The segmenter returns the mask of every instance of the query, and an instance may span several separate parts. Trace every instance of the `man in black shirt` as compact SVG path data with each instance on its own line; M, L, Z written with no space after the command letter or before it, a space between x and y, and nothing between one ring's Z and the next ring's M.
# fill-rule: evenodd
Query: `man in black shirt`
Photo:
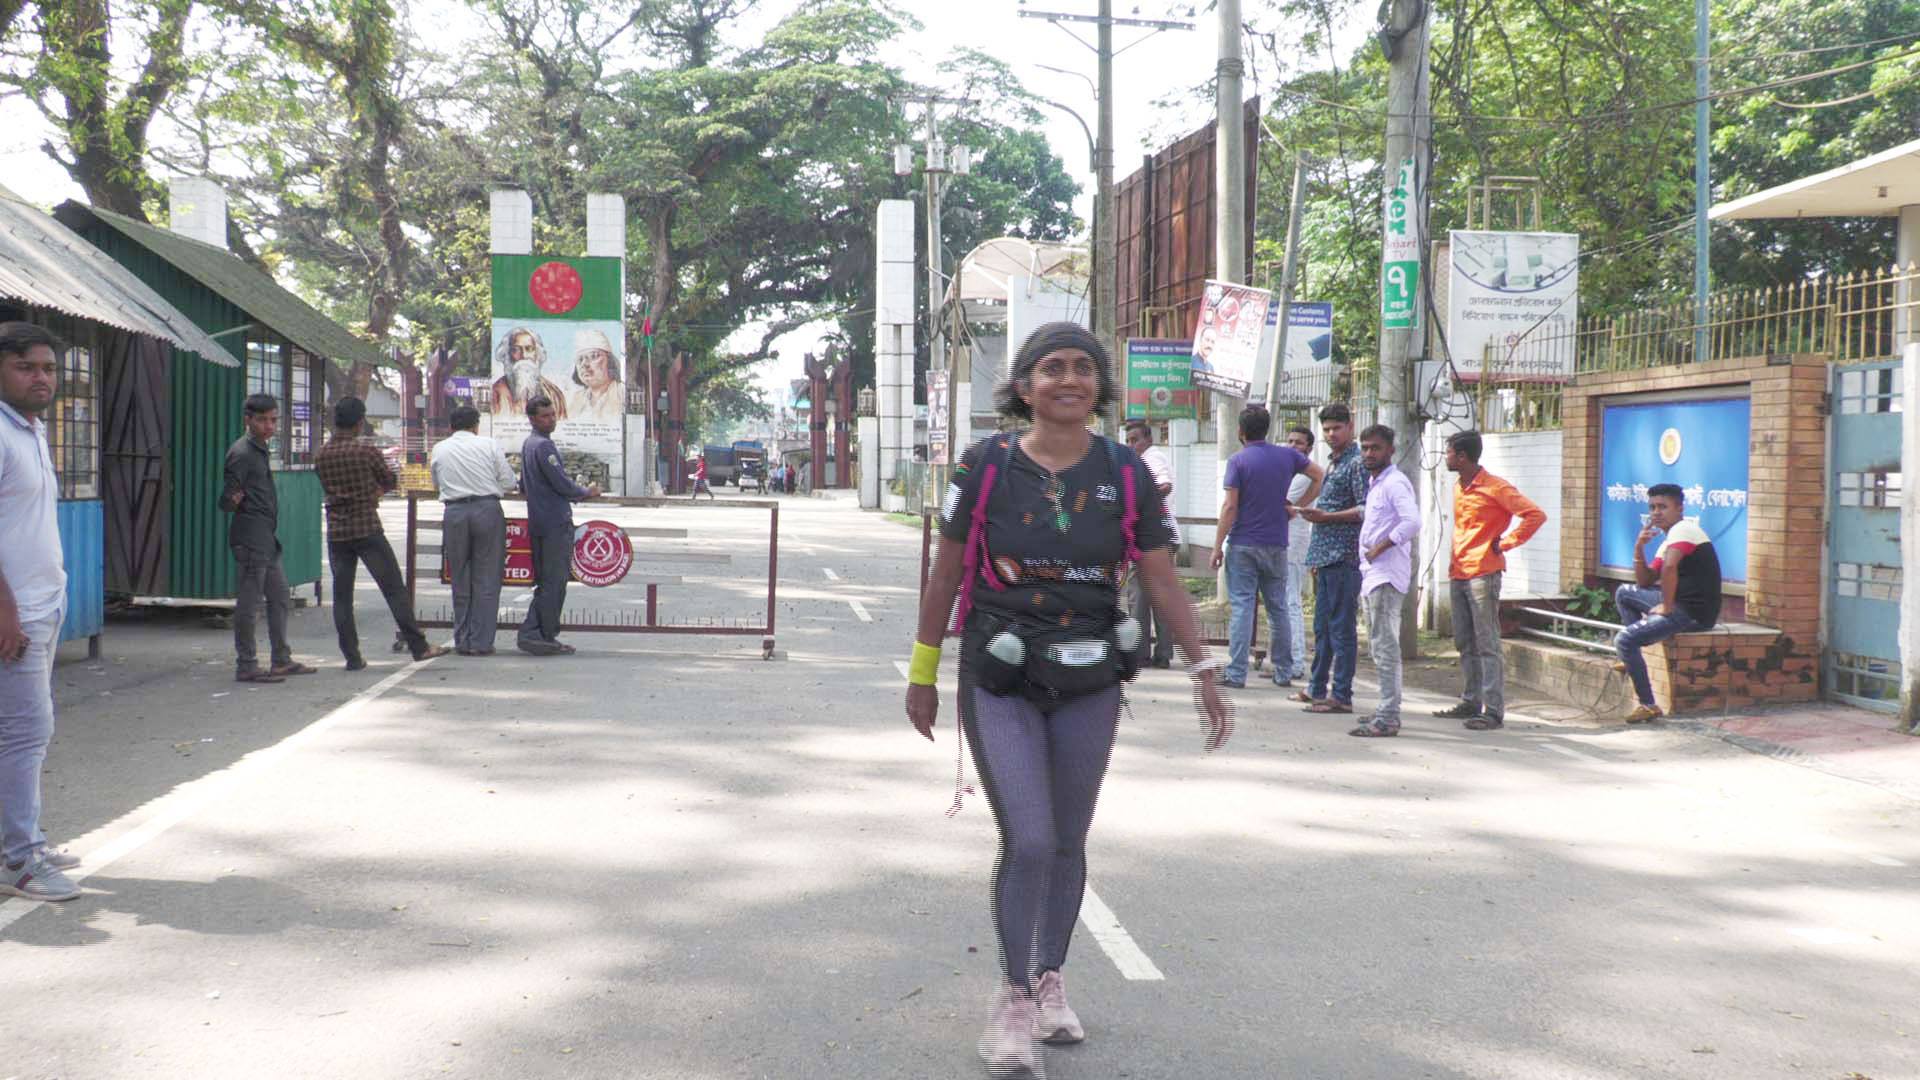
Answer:
M234 623L237 682L279 683L288 675L312 673L316 668L293 661L285 632L291 599L281 560L281 546L277 538L277 495L271 473L269 446L277 428L277 400L269 394L253 394L242 404L246 434L232 444L226 455L220 509L232 514L228 541L237 563ZM272 666L264 671L258 666L254 631L258 608L265 601Z
M1711 629L1717 622L1722 600L1720 567L1713 543L1696 521L1684 519L1684 493L1678 485L1665 483L1648 488L1649 519L1636 539L1633 558L1636 585L1622 585L1614 596L1625 627L1615 638L1619 662L1614 666L1631 677L1639 705L1625 718L1628 723L1646 723L1662 715L1655 701L1641 648L1681 633ZM1657 531L1666 535L1650 563L1643 550Z

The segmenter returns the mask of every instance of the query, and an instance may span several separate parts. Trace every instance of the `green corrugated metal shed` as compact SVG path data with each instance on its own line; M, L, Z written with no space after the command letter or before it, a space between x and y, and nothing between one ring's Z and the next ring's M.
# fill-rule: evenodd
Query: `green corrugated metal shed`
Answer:
M378 365L382 360L379 350L332 321L230 252L106 211L69 201L56 209L54 216L134 273L208 333L221 337L257 326L317 357ZM242 432L241 407L247 392L246 368L217 368L177 351L167 379L172 437L167 448L169 484L169 596L216 599L233 595L234 564L226 543L228 517L217 506L226 449ZM279 531L286 574L292 584L319 581L323 541L321 487L311 470L294 468L274 473L280 501ZM318 423L320 393L316 375L313 423Z

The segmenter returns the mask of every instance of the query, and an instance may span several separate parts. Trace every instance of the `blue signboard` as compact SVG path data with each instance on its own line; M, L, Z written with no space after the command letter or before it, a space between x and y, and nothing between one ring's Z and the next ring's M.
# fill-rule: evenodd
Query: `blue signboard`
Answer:
M1634 542L1646 520L1648 487L1671 482L1683 488L1686 518L1696 520L1713 542L1725 582L1746 582L1747 556L1750 401L1743 398L1604 405L1601 444L1599 554L1603 567L1631 568ZM1649 559L1659 543L1657 537L1648 547Z

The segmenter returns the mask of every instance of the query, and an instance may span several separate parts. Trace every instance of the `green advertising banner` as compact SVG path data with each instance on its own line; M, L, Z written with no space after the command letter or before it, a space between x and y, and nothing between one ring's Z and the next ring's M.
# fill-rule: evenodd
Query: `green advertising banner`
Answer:
M1197 419L1200 392L1193 385L1191 377L1193 342L1189 340L1130 339L1125 343L1126 379L1125 419L1169 420L1174 419Z
M1381 292L1382 302L1381 313L1383 329L1418 329L1420 325L1419 280L1420 240L1416 234L1413 202L1416 192L1416 167L1413 158L1403 161L1395 185L1386 192L1384 209Z
M496 254L492 256L492 287L494 318L519 320L618 321L622 320L622 259L611 257L580 257Z

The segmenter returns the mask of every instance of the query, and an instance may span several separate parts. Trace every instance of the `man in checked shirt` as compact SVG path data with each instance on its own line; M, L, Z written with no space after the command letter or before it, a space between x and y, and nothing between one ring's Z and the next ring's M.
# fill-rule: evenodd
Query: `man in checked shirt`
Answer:
M414 619L401 573L378 518L377 505L382 494L397 488L397 481L379 450L359 438L367 412L363 400L345 396L334 406L334 431L331 440L314 458L315 471L325 493L329 565L333 580L334 621L347 671L363 670L367 665L359 647L353 603L357 563L364 562L386 600L393 619L415 660L426 660L449 653L446 646L430 646Z

